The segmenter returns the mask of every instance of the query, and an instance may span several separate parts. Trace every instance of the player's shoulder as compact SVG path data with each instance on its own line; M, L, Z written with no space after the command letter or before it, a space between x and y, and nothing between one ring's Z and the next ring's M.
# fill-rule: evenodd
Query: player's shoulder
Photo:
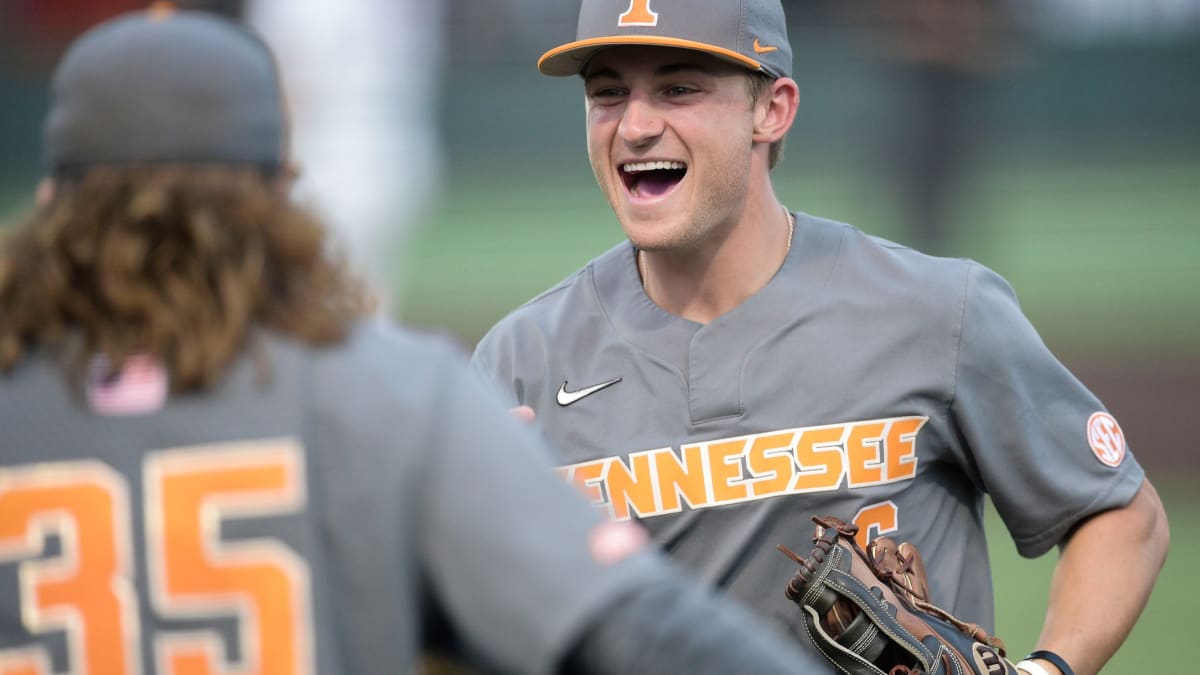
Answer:
M512 311L495 324L480 341L481 346L493 344L498 341L529 338L535 333L544 335L552 331L565 320L576 323L584 322L586 314L593 313L599 316L603 311L596 297L596 275L613 271L623 265L629 264L631 257L631 243L623 240L587 263L582 267Z
M397 374L406 374L410 377L423 371L437 372L449 362L465 361L466 350L449 335L422 331L400 325L382 316L376 316L358 321L352 326L344 340L328 347L305 348L288 341L292 349L306 349L318 374L356 379L370 373L372 379L381 376L385 378Z
M852 274L865 281L877 279L895 289L933 288L945 291L964 288L973 275L997 275L977 261L962 257L949 257L934 255L879 235L869 233L856 226L840 221L799 213L798 223L802 223L805 228L824 233L825 238L837 241L837 269L844 274Z
M844 242L847 252L893 259L899 264L907 265L916 269L944 272L948 270L960 271L978 263L968 258L938 256L877 234L870 233L856 226L839 221L814 217L809 217L814 221L827 227L840 229L844 235Z
M305 392L309 409L324 419L366 420L372 425L384 418L415 433L446 422L444 411L438 411L447 398L470 396L470 390L481 387L481 379L470 369L467 349L448 335L426 332L399 325L382 316L359 322L344 340L334 345L316 348L301 347L303 354L292 363L306 375L299 385Z

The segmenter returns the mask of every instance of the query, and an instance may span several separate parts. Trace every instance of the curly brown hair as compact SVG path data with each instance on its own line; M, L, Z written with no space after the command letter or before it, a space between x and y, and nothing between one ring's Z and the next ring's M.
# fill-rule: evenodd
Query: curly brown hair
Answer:
M70 370L80 379L88 356L103 355L114 365L135 353L151 354L166 367L174 392L210 387L245 345L255 326L277 331L314 345L340 342L356 319L370 313L375 304L363 283L347 271L344 260L331 252L324 224L292 203L271 177L252 167L182 165L147 167L93 167L78 177L59 181L54 199L0 239L0 369L8 371L32 348L78 342L78 363Z

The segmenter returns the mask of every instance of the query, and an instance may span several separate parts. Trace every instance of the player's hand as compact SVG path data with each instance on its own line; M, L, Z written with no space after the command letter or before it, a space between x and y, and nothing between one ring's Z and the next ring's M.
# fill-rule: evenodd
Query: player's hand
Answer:
M529 406L519 406L510 409L510 414L519 421L527 423L535 422L536 416L534 409Z

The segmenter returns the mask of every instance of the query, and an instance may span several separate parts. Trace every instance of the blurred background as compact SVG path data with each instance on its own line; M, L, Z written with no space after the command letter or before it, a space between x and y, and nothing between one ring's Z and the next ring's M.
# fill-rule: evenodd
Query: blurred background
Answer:
M1050 347L1117 415L1135 452L1164 496L1173 531L1171 557L1145 617L1106 673L1188 672L1165 655L1179 652L1188 609L1200 601L1189 567L1200 559L1200 471L1193 428L1200 407L1200 0L785 0L802 106L774 180L778 195L791 208L852 223L864 230L933 252L975 258L1007 277ZM393 314L423 329L451 334L468 351L493 322L624 237L594 183L585 154L582 91L578 80L540 77L533 64L544 50L573 38L577 5L563 0L346 0L338 3L296 0L208 0L207 5L254 22L280 52L296 112L297 156L306 176L300 195L337 225L345 246L377 278ZM40 173L39 138L49 72L67 41L98 19L147 3L128 0L0 0L0 221L12 221L28 208ZM998 633L1020 654L1034 643L1053 556L1021 562L991 514L999 602Z

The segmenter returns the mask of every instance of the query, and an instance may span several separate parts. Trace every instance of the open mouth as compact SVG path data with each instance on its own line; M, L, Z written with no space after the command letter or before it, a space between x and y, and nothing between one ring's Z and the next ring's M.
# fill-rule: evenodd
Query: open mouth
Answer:
M683 178L687 171L687 165L677 161L648 161L644 162L629 162L620 166L620 173L623 181L628 191L635 197L656 197L666 194L676 186Z

